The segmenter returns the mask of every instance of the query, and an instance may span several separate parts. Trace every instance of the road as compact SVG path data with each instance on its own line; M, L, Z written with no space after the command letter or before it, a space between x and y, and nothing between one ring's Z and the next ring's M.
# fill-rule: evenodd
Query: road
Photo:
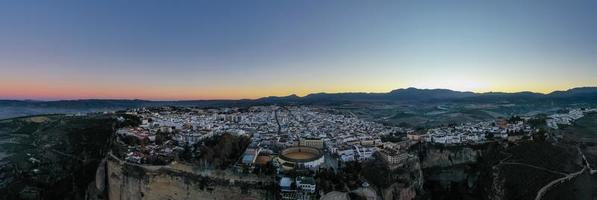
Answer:
M278 127L277 131L280 136L281 133L281 126L278 116L278 110L277 108L274 112L276 122Z

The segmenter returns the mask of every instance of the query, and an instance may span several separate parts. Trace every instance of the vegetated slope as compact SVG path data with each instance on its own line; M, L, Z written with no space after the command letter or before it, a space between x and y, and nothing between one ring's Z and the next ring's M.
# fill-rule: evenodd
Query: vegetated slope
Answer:
M559 144L555 145L547 142L539 141L529 141L514 146L508 149L508 152L513 155L506 162L518 162L540 167L565 173L571 173L580 170L582 167L579 155L575 147L567 145Z
M558 200L563 199L586 200L590 200L597 199L597 175L590 175L587 171L572 180L559 185L548 191L547 192L542 200Z
M591 113L580 119L574 122L572 126L565 127L560 133L561 133L566 142L573 143L578 143L579 147L586 157L588 161L593 169L597 169L597 113Z
M534 199L540 189L552 181L581 170L583 166L580 161L580 156L574 146L563 144L553 144L543 141L527 141L508 148L507 152L511 155L497 166L498 176L492 178L504 181L501 187L503 189L504 199Z
M443 147L442 151L437 152L443 155L435 154L431 157L427 156L421 156L424 167L425 189L430 199L534 199L540 189L549 183L568 174L577 172L583 168L576 147L565 144L553 144L548 142L536 140L528 140L517 144L511 143L489 143L475 147L474 151L464 151L467 147ZM468 157L473 157L473 153L480 156L476 159L462 159ZM434 160L434 164L426 163L427 158ZM442 147L427 146L423 148L438 148L442 149ZM464 152L471 156L462 156ZM447 159L439 159L444 156Z
M99 115L84 117L71 117L60 115L27 117L8 119L0 121L0 176L0 199L83 199L88 184L94 180L97 167L99 163L104 157L109 146L114 127L117 123L112 116L104 115Z
M563 136L565 142L574 145L578 145L580 150L585 156L592 170L595 170L597 166L597 113L592 113L574 122L573 125L565 127L564 129L558 132ZM544 199L548 200L555 199L575 199L582 200L597 199L597 174L591 174L588 169L584 173L562 184L557 185L547 192Z

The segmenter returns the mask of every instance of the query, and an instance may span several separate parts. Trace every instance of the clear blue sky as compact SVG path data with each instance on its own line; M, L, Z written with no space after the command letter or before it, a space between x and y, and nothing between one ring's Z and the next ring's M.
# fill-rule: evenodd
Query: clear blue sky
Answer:
M19 1L0 1L0 98L17 99L25 98L44 99L109 98L176 99L253 98L261 96L353 91L382 92L404 87L443 88L478 91L530 91L545 92L573 87L597 85L597 3L593 1L324 1L113 1Z

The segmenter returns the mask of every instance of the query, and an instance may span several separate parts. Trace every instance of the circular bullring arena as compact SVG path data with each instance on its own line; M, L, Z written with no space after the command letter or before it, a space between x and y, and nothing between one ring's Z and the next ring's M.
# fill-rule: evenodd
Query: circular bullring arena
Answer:
M310 147L300 146L295 147L290 147L285 149L281 151L279 156L278 161L282 166L285 170L291 170L300 167L312 169L318 168L324 161L324 157L322 152L318 149Z

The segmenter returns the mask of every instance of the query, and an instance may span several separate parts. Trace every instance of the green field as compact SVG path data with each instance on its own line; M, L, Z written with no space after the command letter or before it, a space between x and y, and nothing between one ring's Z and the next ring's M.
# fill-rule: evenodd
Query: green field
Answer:
M425 128L449 125L450 124L458 124L468 122L475 122L491 120L501 117L507 118L516 115L520 116L533 115L541 113L550 113L561 108L557 106L548 106L541 104L537 105L528 103L524 104L502 103L475 103L454 102L450 103L431 103L409 104L393 104L389 103L345 105L334 107L334 109L353 115L353 114L364 120L379 122L387 125L396 126L418 128Z

